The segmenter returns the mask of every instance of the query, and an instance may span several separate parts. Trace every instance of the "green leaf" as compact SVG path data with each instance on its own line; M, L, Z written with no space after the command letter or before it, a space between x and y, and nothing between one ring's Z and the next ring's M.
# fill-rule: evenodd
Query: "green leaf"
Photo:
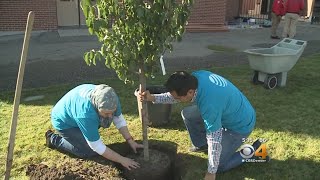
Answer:
M99 52L101 51L95 51L94 53L93 64L96 65L96 61L99 60L100 61L102 57L101 53Z
M89 58L89 54L87 51L84 55L84 59L87 65L90 66L91 64L91 60Z
M106 56L105 61L105 66L110 69L111 68L110 63L110 58L111 60L110 56Z
M89 11L90 1L88 0L81 0L81 1L80 5L83 11L85 17L87 18L89 15Z
M89 33L92 34L93 34L94 31L93 28L89 27L91 28L88 28Z
M108 25L106 21L102 19L97 19L99 20L94 21L93 26L95 31L100 31L98 30L103 29L107 28Z

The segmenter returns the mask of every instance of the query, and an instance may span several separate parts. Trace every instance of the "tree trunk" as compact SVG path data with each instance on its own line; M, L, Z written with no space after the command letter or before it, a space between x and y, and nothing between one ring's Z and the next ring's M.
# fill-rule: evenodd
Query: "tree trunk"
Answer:
M139 114L142 124L143 143L144 149L144 159L145 161L149 161L149 155L148 138L148 130L147 132L148 124L148 115L146 103L145 101L141 102L138 98L138 104ZM139 74L139 81L140 85L139 88L139 92L144 92L146 89L146 78L144 74L144 72L143 65L140 65Z

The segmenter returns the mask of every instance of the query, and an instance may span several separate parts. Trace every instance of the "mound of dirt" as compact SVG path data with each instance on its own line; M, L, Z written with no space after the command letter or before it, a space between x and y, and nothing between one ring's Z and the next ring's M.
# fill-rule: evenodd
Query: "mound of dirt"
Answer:
M170 142L151 140L149 142L149 152L150 160L147 162L144 161L144 157L142 149L138 154L134 154L126 143L113 144L111 147L122 155L134 159L140 163L140 168L129 171L119 164L110 161L100 156L92 157L88 159L82 159L66 157L62 160L56 163L55 165L51 164L50 165L45 162L38 164L30 164L26 170L26 175L29 176L30 180L121 180L125 179L132 180L130 179L141 180L167 180L180 179L180 168L182 168L183 164L178 164L179 168L176 167L177 144Z
M50 167L44 164L32 164L27 167L26 175L30 176L30 180L71 180L69 179L76 180L105 180L114 179L118 180L123 179L120 175L119 171L114 167L109 165L97 163L98 162L89 162L79 159L77 159L71 162L67 162L62 165L58 167Z

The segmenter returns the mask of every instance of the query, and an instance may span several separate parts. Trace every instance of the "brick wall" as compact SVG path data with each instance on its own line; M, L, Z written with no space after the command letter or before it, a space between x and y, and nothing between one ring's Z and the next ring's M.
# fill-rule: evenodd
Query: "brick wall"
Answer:
M57 7L56 0L0 0L0 31L24 31L28 13L31 10L35 12L35 19L33 29L36 30L56 30L58 25L57 20ZM188 30L196 29L203 29L200 31L205 31L224 30L224 26L226 19L226 5L227 0L195 0L194 4L189 21Z
M235 19L233 18L239 16L239 12L240 0L227 0L226 11L226 19L227 21L231 21Z
M0 0L0 31L20 31L25 30L26 22L29 11L34 11L35 15L35 19L33 27L34 30L52 30L57 29L56 0Z
M190 18L189 19L189 23L204 24L224 24L225 20L226 10L226 0L195 0L194 3Z
M189 18L187 27L187 31L192 32L205 32L222 31L226 31L227 29L225 25L226 8L226 4L227 0L195 0L194 3L193 7L191 11L191 14Z

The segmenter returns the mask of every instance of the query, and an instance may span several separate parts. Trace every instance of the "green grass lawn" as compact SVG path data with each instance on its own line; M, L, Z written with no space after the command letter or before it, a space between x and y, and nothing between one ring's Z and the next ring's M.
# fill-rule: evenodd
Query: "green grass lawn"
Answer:
M320 116L320 54L300 60L288 74L287 87L267 90L261 86L251 85L250 80L252 71L248 65L239 67L215 68L211 70L224 76L233 82L248 98L256 109L257 115L256 127L250 138L260 138L267 139L267 148L272 159L269 163L247 163L240 167L223 174L216 176L221 179L320 179L318 172L320 167L320 128L319 124ZM27 164L45 162L49 164L60 164L67 156L45 147L44 132L51 127L49 115L52 107L62 95L78 84L69 84L39 89L27 89L22 92L22 99L32 95L45 95L45 99L26 103L22 100L20 105L12 172L12 179L26 179L25 170ZM189 153L190 140L180 115L180 109L187 104L180 104L173 107L172 120L168 126L159 128L149 128L149 138L154 140L169 141L177 143L180 160L185 168L182 174L183 179L202 179L206 171L207 165L207 155L202 153ZM133 96L134 86L126 85L116 79L105 79L93 83L106 83L115 88L121 100L123 112L128 122L129 129L135 138L142 140L141 127L135 97ZM0 92L0 173L3 177L5 169L5 164L10 126L14 92ZM101 133L106 144L125 142L113 126ZM160 76L147 82L154 84L163 84L166 77Z

